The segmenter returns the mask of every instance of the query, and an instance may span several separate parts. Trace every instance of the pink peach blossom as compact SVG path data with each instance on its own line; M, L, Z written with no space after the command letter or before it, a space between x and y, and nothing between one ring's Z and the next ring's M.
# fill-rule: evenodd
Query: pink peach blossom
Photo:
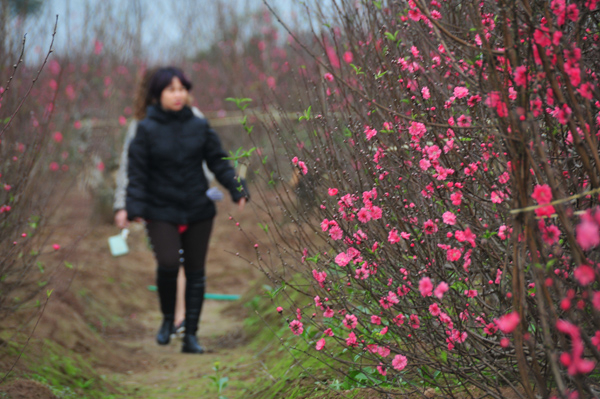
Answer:
M508 334L513 332L521 321L519 314L516 312L512 312L503 316L498 319L494 319L494 322L503 333Z

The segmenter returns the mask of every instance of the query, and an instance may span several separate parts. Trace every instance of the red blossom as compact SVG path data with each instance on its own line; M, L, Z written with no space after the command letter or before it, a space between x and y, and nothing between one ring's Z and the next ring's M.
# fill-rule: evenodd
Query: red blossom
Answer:
M467 100L467 104L471 107L474 107L477 103L481 102L481 96L479 95L473 95Z
M579 10L575 4L570 4L567 8L566 12L567 18L574 22L576 22L578 20L579 14Z
M593 99L593 86L591 83L587 82L583 84L576 91L583 97L589 100Z
M336 256L335 261L336 264L342 267L346 266L350 261L350 259L347 255L346 253L342 252Z
M549 47L552 43L551 39L550 41L550 36L546 30L538 29L537 28L533 34L533 39L539 46L544 47Z
M566 125L569 118L572 113L572 112L571 108L566 104L562 104L564 105L561 107L557 107L552 111L552 115L556 118L557 118L560 124Z
M583 250L588 250L597 246L600 245L600 230L598 224L588 219L584 219L576 228L576 233L577 241Z
M347 314L344 319L343 322L344 326L349 329L353 329L356 328L357 324L357 318L356 316L351 314Z
M459 191L452 193L450 197L451 198L452 204L457 206L461 205L462 199L463 194Z
M455 225L456 221L456 215L453 213L449 211L447 211L442 215L444 223L450 225Z
M494 319L494 321L498 327L503 333L508 334L513 332L521 321L518 312L513 312L503 316L498 319Z
M433 288L433 285L430 278L428 277L423 277L419 282L419 290L422 296L425 297L431 296Z
M587 286L595 281L596 278L595 273L593 268L587 265L579 265L574 271L574 276L581 286Z
M368 141L372 139L378 133L377 130L374 129L368 126L365 126L364 132Z
M534 189L533 193L532 194L532 198L538 202L540 204L544 204L549 203L551 202L553 197L552 194L551 188L546 184L542 185L537 185Z
M407 363L407 358L401 354L397 354L392 361L392 365L394 369L400 371L404 369L406 367Z
M469 93L469 90L465 87L455 87L454 90L454 98L455 96L458 100L459 99L466 97Z
M352 332L350 332L347 339L346 340L346 344L349 346L354 347L358 346L358 341L357 343L356 335Z
M296 320L293 320L289 325L290 328L294 335L299 335L303 333L303 325L300 321Z
M447 250L447 257L449 261L455 261L460 259L462 255L462 253L460 250L460 249L455 248L451 248Z
M400 238L396 229L393 229L389 232L388 237L388 241L393 244L399 242L400 240Z
M419 329L420 327L420 323L419 316L416 314L411 314L409 318L409 322L410 326L414 329Z
M527 82L527 70L526 66L522 65L518 67L517 67L514 72L514 79L517 86L525 86Z
M441 300L442 299L444 294L448 291L449 287L447 283L445 282L440 282L434 291L434 295L439 299Z
M456 231L455 234L455 238L460 242L465 242L465 241L472 245L472 247L476 247L475 238L476 240L476 235L471 232L470 228L467 228L463 231Z
M318 340L315 346L315 349L319 351L323 349L325 345L325 340L324 338L320 338L322 339Z
M438 227L433 220L430 219L426 221L423 226L423 229L425 233L430 235L435 233L438 231Z
M349 51L346 51L343 56L343 60L347 63L349 64L352 63L353 59L353 53Z

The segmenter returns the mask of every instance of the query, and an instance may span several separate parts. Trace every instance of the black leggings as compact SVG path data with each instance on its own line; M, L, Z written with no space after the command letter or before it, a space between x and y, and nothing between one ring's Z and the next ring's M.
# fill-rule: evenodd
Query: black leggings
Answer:
M191 272L205 274L205 263L211 231L213 223L213 218L188 225L187 230L180 234L178 225L167 222L159 221L149 221L147 224L147 231L159 268L177 270L183 262L186 275Z

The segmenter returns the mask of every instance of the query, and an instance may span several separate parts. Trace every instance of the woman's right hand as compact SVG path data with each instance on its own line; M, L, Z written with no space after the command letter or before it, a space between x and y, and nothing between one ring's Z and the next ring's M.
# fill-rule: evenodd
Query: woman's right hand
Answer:
M123 229L130 227L129 226L129 222L127 217L128 215L126 210L125 209L121 209L116 212L114 218L115 223L118 228Z

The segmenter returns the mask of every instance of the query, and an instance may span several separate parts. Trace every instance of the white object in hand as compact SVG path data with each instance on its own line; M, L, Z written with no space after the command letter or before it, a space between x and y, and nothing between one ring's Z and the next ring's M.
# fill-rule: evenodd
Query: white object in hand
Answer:
M126 241L129 234L129 229L123 229L120 234L114 236L108 237L108 242L111 254L111 255L115 257L124 255L128 253L129 249Z

